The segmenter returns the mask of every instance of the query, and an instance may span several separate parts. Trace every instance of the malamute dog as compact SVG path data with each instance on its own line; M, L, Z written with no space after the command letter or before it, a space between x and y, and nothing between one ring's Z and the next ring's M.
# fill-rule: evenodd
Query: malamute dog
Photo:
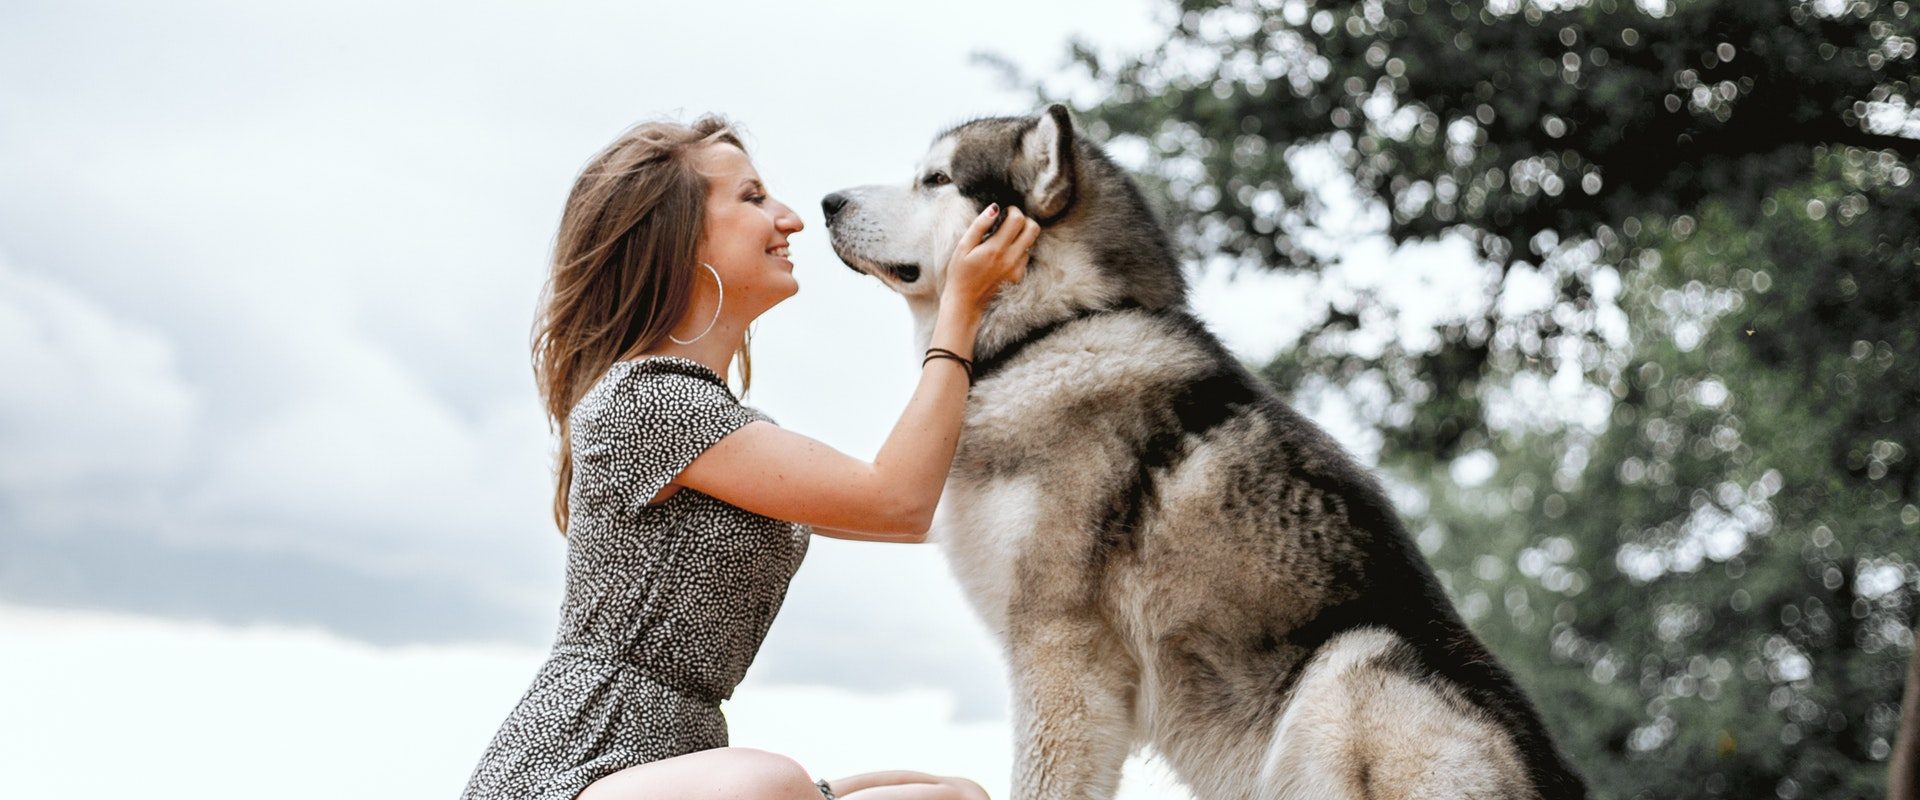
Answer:
M977 380L933 532L977 611L1007 649L1015 708L1015 798L1111 798L1129 753L1150 743L1199 798L1560 798L1585 796L1583 781L1557 750L1528 699L1459 618L1372 476L1226 351L1188 308L1184 279L1166 233L1127 174L1075 131L1066 108L1055 104L1038 116L977 119L942 133L908 181L836 192L823 201L834 249L845 262L903 294L915 315L921 347L929 343L946 259L969 222L990 202L1019 207L1044 224L1024 281L1004 288L985 313L975 348Z

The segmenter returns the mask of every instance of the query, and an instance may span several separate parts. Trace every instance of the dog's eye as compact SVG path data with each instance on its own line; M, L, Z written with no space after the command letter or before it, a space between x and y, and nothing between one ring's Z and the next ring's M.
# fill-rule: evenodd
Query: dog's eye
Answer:
M949 177L943 172L936 171L929 174L922 180L922 184L929 187L937 187L945 185L951 182Z

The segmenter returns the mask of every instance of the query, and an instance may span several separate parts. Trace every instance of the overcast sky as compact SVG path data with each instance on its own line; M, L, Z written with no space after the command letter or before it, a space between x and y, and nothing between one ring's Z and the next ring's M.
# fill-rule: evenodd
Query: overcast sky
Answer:
M808 225L792 240L801 293L760 318L750 402L789 427L866 458L882 443L918 378L908 314L897 297L832 257L817 201L842 186L903 179L935 131L972 115L1036 111L968 54L996 50L1037 75L1056 71L1074 34L1111 49L1141 48L1161 29L1147 3L696 3L94 2L6 0L0 14L0 554L0 650L35 653L0 678L45 684L67 704L1 707L0 773L39 777L35 797L94 797L138 782L60 792L64 764L100 763L86 745L40 735L69 709L162 718L176 707L127 708L139 695L91 692L79 660L161 653L180 674L229 675L337 660L379 692L334 687L383 714L411 714L384 703L402 672L465 714L422 713L398 729L440 739L448 756L389 783L452 793L550 644L561 594L564 547L548 520L550 441L530 376L527 336L562 200L581 163L634 120L721 111L744 126L758 171ZM925 732L967 740L988 788L1005 785L1005 692L998 653L965 606L936 548L817 540L730 715L806 707L824 692L930 701L871 701L875 717L923 708ZM1262 360L1299 331L1307 278L1196 275L1196 308L1242 357ZM1366 283L1397 273L1396 288L1442 297L1474 295L1433 263L1460 262L1457 246L1390 253L1382 239L1355 236L1345 280ZM197 706L217 720L259 704L209 684ZM194 749L260 733L210 723ZM1151 770L1128 778L1135 796L1157 796ZM916 766L865 760L805 744L860 768ZM265 773L302 763L283 754L254 765ZM790 751L771 722L758 746ZM29 742L40 755L6 765ZM323 725L316 742L345 738Z

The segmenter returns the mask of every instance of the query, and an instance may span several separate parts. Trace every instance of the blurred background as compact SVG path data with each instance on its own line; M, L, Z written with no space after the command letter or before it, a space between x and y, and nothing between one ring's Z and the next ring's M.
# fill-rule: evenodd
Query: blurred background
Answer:
M1907 2L1247 2L975 3L963 9L847 0L811 4L3 2L0 24L0 795L23 798L453 796L543 658L558 616L564 548L547 517L550 445L528 367L527 337L562 199L584 160L633 121L720 111L743 125L761 176L809 225L792 240L802 291L759 322L749 404L848 453L872 456L918 376L905 306L831 256L817 199L847 185L904 179L935 131L967 118L1070 103L1083 129L1135 172L1179 237L1200 316L1245 360L1379 472L1463 613L1526 688L1599 797L1883 797L1903 752L1901 703L1912 662L1920 545L1920 116L1913 99L1920 17ZM933 548L817 540L729 716L734 743L791 754L822 776L893 767L966 774L1004 797L1011 755L1002 664ZM1187 796L1149 751L1129 762L1123 798Z

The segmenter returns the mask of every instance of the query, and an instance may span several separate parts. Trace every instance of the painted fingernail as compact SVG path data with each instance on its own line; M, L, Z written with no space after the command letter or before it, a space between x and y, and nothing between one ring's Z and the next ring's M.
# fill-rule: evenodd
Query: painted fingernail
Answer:
M987 207L986 212L990 217L998 214L999 208L997 202L996 203L992 203Z

